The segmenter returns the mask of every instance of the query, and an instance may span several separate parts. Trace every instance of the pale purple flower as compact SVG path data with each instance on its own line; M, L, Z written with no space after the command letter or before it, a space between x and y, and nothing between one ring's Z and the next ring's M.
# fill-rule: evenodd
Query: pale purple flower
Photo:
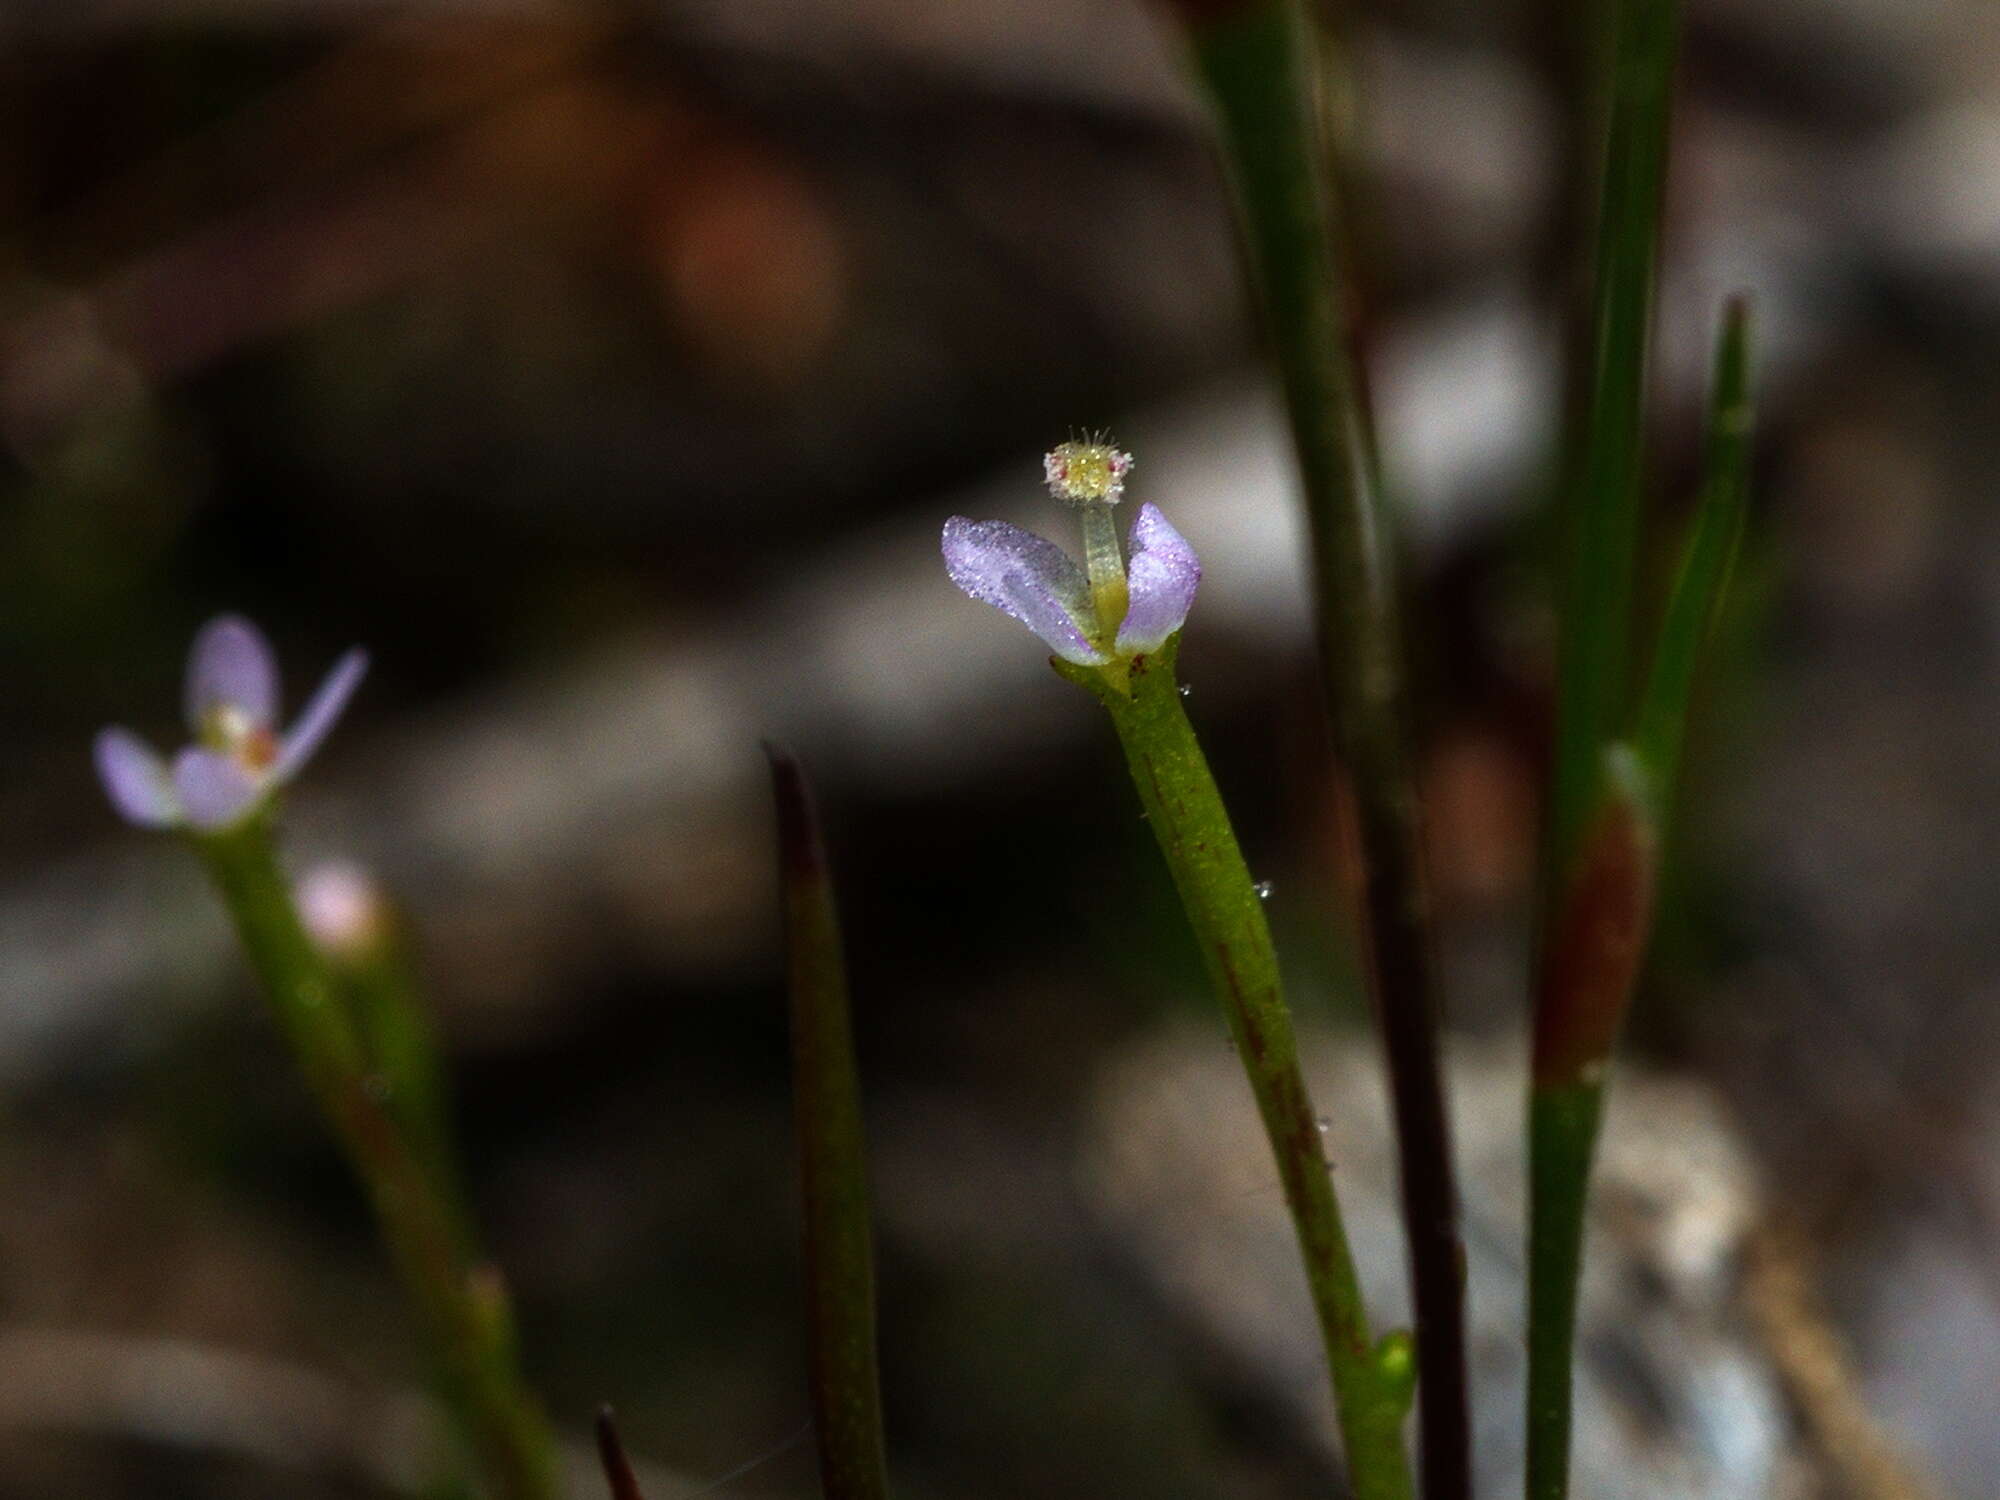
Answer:
M1054 543L1007 523L952 517L944 526L942 551L951 580L971 597L995 606L1028 626L1060 657L1078 665L1103 666L1113 660L1155 651L1185 623L1201 577L1201 564L1193 550L1152 503L1141 504L1130 533L1127 570L1128 607L1113 640L1106 641L1084 570Z
M195 743L182 749L169 765L145 740L120 726L103 729L95 743L96 766L111 803L128 821L149 828L184 827L205 833L227 828L249 816L303 767L334 725L366 670L367 654L355 648L337 662L289 730L279 734L279 682L274 652L254 624L227 614L210 621L197 635L188 658L184 710Z

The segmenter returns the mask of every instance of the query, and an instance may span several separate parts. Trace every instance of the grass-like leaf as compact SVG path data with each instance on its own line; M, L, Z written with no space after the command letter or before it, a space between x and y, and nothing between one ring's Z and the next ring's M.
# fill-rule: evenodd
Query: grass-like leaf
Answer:
M595 1432L598 1453L610 1490L611 1500L645 1500L617 1430L613 1411L609 1406L601 1407L596 1419Z
M1571 458L1563 511L1555 747L1542 866L1535 1029L1537 1063L1530 1101L1529 1361L1527 1491L1530 1500L1564 1500L1568 1492L1574 1326L1589 1178L1610 1048L1627 1006L1651 920L1657 823L1642 757L1616 742L1629 723L1635 679L1630 646L1641 511L1646 395L1679 17L1678 0L1612 0L1608 103L1593 282L1591 363L1581 452Z
M1633 684L1630 643L1642 493L1643 433L1672 87L1679 36L1678 0L1614 0L1610 105L1603 169L1592 302L1592 350L1582 454L1573 466L1564 511L1555 769L1545 872L1564 867L1593 797L1601 753L1625 723Z
M1739 296L1729 302L1718 339L1706 422L1703 490L1663 618L1651 673L1641 699L1634 742L1652 784L1656 815L1664 824L1677 779L1694 680L1702 649L1710 636L1739 547L1747 516L1754 419L1751 391L1751 316L1747 301Z
M853 1044L846 971L828 859L808 784L795 758L768 744L777 808L790 988L795 1116L802 1184L810 1389L825 1500L886 1500L888 1485L879 1386L872 1238L858 1075Z

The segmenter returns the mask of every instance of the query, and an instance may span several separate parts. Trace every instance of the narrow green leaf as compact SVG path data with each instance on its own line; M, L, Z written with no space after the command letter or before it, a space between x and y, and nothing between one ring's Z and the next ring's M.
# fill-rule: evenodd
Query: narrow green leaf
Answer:
M607 1405L600 1408L595 1425L596 1442L601 1465L605 1472L612 1500L645 1500L618 1433L612 1408Z
M1564 868L1592 796L1599 753L1625 723L1633 684L1629 647L1642 489L1643 432L1671 98L1679 35L1678 0L1615 0L1609 117L1603 166L1592 302L1592 357L1582 452L1569 471L1559 625L1556 754L1546 873Z
M1615 779L1605 774L1630 711L1634 682L1630 643L1642 496L1646 394L1679 21L1677 0L1611 0L1608 99L1592 299L1591 362L1581 452L1568 457L1563 518L1554 764L1544 845L1535 1024L1538 1050L1557 1060L1539 1067L1530 1107L1529 1361L1527 1491L1530 1500L1565 1500L1568 1490L1574 1321L1589 1170L1601 1102L1604 1056L1626 1006L1650 919L1650 853L1644 899L1619 887L1620 822L1653 833L1651 809L1637 804L1620 811Z
M767 743L777 807L791 1005L795 1116L802 1181L810 1388L825 1500L886 1500L888 1486L878 1372L873 1252L859 1083L851 1028L847 979L829 866L808 784L795 758Z
M1709 638L1739 547L1747 513L1754 420L1750 381L1752 321L1747 301L1739 296L1728 304L1717 344L1706 426L1703 491L1663 618L1651 675L1642 697L1635 739L1653 785L1657 813L1664 822L1677 776L1694 678L1704 645Z

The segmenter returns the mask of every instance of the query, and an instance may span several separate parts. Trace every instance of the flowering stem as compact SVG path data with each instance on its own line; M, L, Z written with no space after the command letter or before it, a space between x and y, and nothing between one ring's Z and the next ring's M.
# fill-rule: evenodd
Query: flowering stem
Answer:
M1364 915L1369 966L1389 1077L1416 1319L1424 1493L1431 1500L1465 1500L1472 1486L1462 1241L1438 1033L1439 1007L1421 855L1420 809L1407 742L1409 714L1390 534L1379 484L1372 427L1343 282L1352 261L1332 199L1315 98L1323 84L1305 7L1297 0L1174 0L1186 17L1196 60L1214 105L1251 266L1286 398L1311 533L1318 657L1323 686L1352 780L1365 876Z
M1408 1500L1412 1489L1400 1432L1411 1396L1402 1345L1373 1341L1311 1099L1299 1066L1291 1016L1283 997L1277 958L1263 907L1243 858L1220 795L1184 709L1174 678L1175 638L1154 654L1131 659L1128 697L1099 670L1056 662L1057 672L1090 689L1111 715L1143 807L1168 866L1223 1007L1272 1149L1293 1219L1330 1368L1356 1500Z
M795 758L767 743L778 813L790 991L794 1094L803 1201L809 1376L825 1500L887 1500L888 1486L877 1352L875 1284L863 1123L840 929L826 853L807 782Z
M496 1271L475 1261L452 1202L384 1099L350 1013L351 998L302 925L278 863L267 817L259 815L233 828L193 837L311 1090L367 1191L396 1268L434 1343L447 1387L498 1500L554 1500L558 1495L556 1448L545 1419L521 1379L505 1292Z
M419 984L415 955L399 918L388 918L381 933L352 952L328 951L327 959L351 1005L356 1036L370 1072L381 1080L385 1108L396 1120L409 1147L421 1158L442 1204L458 1226L461 1243L470 1252L475 1238L450 1122L450 1089L436 1033Z

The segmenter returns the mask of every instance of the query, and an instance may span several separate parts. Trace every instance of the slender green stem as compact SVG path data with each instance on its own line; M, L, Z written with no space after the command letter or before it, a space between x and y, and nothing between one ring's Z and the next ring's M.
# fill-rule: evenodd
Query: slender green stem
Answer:
M419 982L415 956L399 918L385 911L379 930L351 949L327 952L327 958L351 1006L356 1036L368 1067L380 1083L379 1092L408 1144L421 1158L443 1204L459 1228L460 1245L469 1256L477 1244L451 1123L450 1087L437 1034Z
M1389 1073L1416 1318L1424 1492L1432 1500L1465 1500L1471 1484L1462 1244L1438 1030L1439 1005L1421 850L1420 808L1408 746L1409 708L1390 533L1377 472L1372 424L1344 290L1353 259L1326 180L1327 147L1317 127L1318 58L1303 9L1295 0L1185 0L1197 62L1216 107L1253 275L1285 392L1310 524L1319 663L1325 692L1352 779L1364 867L1367 954Z
M1593 806L1543 938L1536 1012L1535 1080L1530 1103L1530 1364L1528 1494L1532 1500L1561 1500L1567 1492L1574 1331L1591 1163L1612 1050L1636 983L1651 920L1658 851L1673 793L1695 671L1737 547L1746 511L1751 432L1748 307L1739 300L1729 307L1718 343L1709 412L1704 493L1666 610L1631 745L1617 744L1602 755Z
M795 759L768 744L778 811L791 1005L795 1114L803 1193L809 1375L825 1500L886 1500L888 1485L877 1354L875 1285L863 1122L841 937L826 852L807 783Z
M1602 755L1594 798L1570 873L1554 901L1537 973L1530 1103L1529 1350L1526 1491L1531 1500L1560 1500L1567 1495L1574 1335L1590 1171L1610 1059L1642 965L1653 916L1659 843L1653 787L1635 750L1620 742Z
M1530 1439L1526 1485L1527 1494L1540 1500L1553 1500L1567 1493L1567 1466L1572 1415L1572 1357L1590 1172L1604 1096L1602 1081L1533 1088L1530 1098L1529 1141L1538 1189L1531 1194L1529 1237L1529 1358L1532 1372L1527 1420Z
M279 868L268 822L260 816L234 829L194 838L310 1088L366 1188L395 1265L434 1343L448 1391L499 1500L554 1500L558 1493L556 1446L540 1409L520 1377L504 1288L494 1270L469 1259L455 1210L386 1103L337 976L301 925L288 884Z
M1412 1491L1400 1431L1409 1402L1406 1350L1378 1351L1373 1341L1313 1107L1299 1064L1292 1020L1282 994L1277 958L1263 907L1174 681L1175 641L1157 654L1131 660L1128 694L1102 672L1058 662L1057 671L1090 689L1109 711L1145 812L1168 866L1222 1004L1275 1158L1298 1237L1332 1377L1356 1500L1406 1500Z
M1530 1102L1529 1366L1527 1493L1531 1500L1564 1500L1568 1490L1574 1324L1590 1166L1609 1055L1635 983L1651 914L1660 787L1646 776L1639 754L1614 749L1615 738L1627 731L1634 681L1630 644L1642 494L1646 393L1679 20L1677 0L1614 0L1607 62L1609 86L1592 299L1591 362L1581 448L1568 475L1563 543L1555 748L1542 866L1535 1029L1536 1067Z

